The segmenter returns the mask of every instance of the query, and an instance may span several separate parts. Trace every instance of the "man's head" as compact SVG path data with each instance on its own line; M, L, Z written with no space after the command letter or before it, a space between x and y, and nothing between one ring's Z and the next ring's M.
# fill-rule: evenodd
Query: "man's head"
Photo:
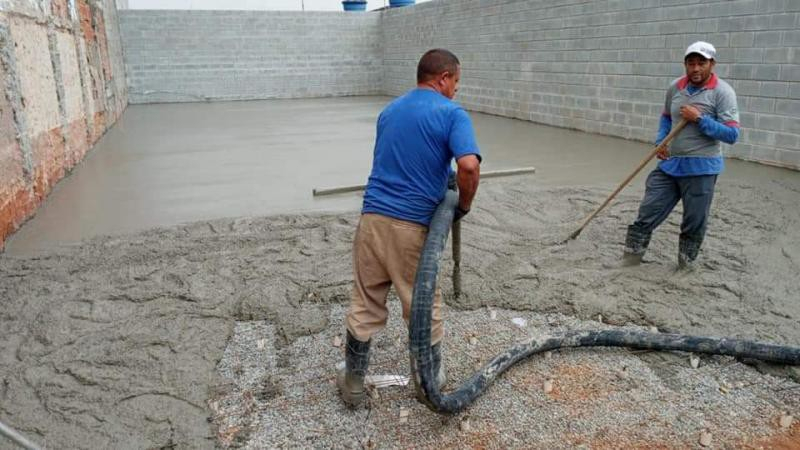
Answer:
M460 80L460 63L457 57L449 51L444 49L433 49L426 52L419 61L417 69L417 85L424 86L432 89L451 99L455 97Z
M697 86L702 86L710 79L715 64L716 50L712 44L703 41L699 41L690 45L687 49L685 53L684 63L688 79L691 84Z

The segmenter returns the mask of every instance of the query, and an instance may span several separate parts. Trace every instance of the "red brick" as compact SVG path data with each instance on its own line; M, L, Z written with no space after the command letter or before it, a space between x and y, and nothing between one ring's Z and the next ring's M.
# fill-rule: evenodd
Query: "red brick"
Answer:
M65 20L69 20L69 14L67 0L51 0L51 8L53 15Z
M23 169L22 156L17 137L11 105L5 94L4 88L0 92L0 249L2 249L4 240L33 212L32 197L26 185ZM0 65L0 81L6 81L6 75L2 65ZM0 83L0 87L4 87L4 83Z
M43 200L49 193L53 185L63 177L65 173L65 147L60 127L38 135L31 140L34 158L33 181L33 192L38 202Z
M95 33L101 61L103 73L105 80L109 82L112 78L112 74L105 27L103 11L98 9L99 10L95 10L94 22L95 28Z
M72 122L66 126L65 131L66 148L65 155L65 168L69 170L79 163L83 159L89 148L89 144L87 137L86 121L82 118Z
M0 205L0 251L4 246L4 242L7 237L19 228L24 221L32 215L38 204L35 198L27 188L23 186L18 186L14 191L10 192L6 202Z
M81 26L81 29L88 45L95 41L95 32L92 23L92 9L86 0L77 0L76 4Z
M91 142L92 145L96 143L99 138L105 133L106 127L106 111L97 111L94 115L92 135L91 136L92 141Z

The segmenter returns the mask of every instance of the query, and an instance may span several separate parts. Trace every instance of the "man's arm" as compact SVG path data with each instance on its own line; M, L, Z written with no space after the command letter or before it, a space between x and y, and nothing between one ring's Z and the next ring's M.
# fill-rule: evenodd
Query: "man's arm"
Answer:
M669 133L672 127L671 108L672 97L674 93L675 86L674 81L667 90L665 96L664 109L659 119L659 129L656 137L655 144L658 146ZM669 151L666 147L659 150L657 154L658 159L663 160L670 159Z
M688 121L696 123L703 134L717 140L730 144L734 144L738 138L739 134L738 125L737 121L731 121L726 124L718 122L711 117L703 114L693 105L686 105L681 108L681 115Z
M656 137L655 144L658 145L664 140L671 130L672 124L671 116L666 112L661 115L659 123L659 129ZM658 159L663 160L669 159L669 150L665 147L656 152Z
M459 208L465 212L469 211L474 197L478 189L480 174L480 162L477 156L473 154L469 154L461 157L457 161L457 181L459 193Z

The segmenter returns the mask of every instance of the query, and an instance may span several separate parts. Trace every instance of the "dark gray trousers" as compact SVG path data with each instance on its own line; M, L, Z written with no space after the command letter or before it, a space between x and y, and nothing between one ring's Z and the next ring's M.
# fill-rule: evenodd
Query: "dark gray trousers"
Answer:
M639 209L638 217L634 223L628 227L628 234L626 238L626 252L638 255L645 254L652 233L669 215L680 200L683 204L683 217L678 252L690 262L696 258L705 235L710 207L712 202L717 175L709 175L678 177L671 176L657 168L649 174L646 183L646 192Z

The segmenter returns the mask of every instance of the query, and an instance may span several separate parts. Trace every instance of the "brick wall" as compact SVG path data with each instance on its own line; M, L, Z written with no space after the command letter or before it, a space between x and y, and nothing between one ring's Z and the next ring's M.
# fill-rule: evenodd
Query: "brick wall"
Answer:
M58 180L64 177L84 156L89 149L118 118L127 104L126 89L114 0L77 0L70 2L66 0L0 0L0 251L6 238L31 216Z
M124 10L119 14L131 103L138 103L338 96L379 94L383 91L380 24L380 14L374 13L242 11L200 11Z
M694 40L708 40L718 48L717 73L737 90L743 130L739 143L725 149L730 156L800 169L800 1L796 0L562 0L446 0L386 11L382 17L384 73L384 91L395 96L413 85L416 61L427 48L445 47L454 51L462 60L463 72L459 101L471 110L586 131L645 141L653 140L668 83L682 74L683 50Z

